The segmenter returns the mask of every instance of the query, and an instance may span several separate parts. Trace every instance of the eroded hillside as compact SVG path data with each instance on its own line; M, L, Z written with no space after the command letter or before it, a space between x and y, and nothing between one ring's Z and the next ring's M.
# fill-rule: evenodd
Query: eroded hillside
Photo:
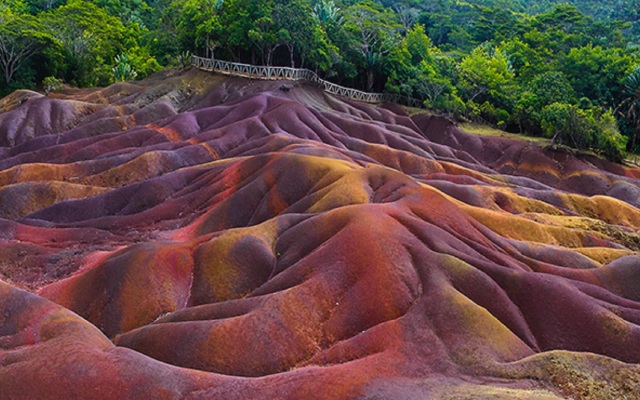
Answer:
M375 107L331 97L311 86L223 78L192 71L156 76L141 82L43 97L33 92L18 92L0 101L0 282L0 386L3 398L204 399L288 398L292 399L409 398L566 398L599 399L634 398L640 390L640 170L612 164L590 156L577 157L511 139L468 135L444 118L420 114L410 116L398 106Z

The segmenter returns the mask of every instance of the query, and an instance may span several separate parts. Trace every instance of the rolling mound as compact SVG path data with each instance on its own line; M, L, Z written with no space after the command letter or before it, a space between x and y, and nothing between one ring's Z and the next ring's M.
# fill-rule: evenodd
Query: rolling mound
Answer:
M20 91L0 101L0 212L0 398L203 399L281 398L286 399L558 399L633 399L640 394L640 169L613 164L591 156L573 156L512 139L470 136L445 118L422 113L411 115L397 105L374 106L332 97L309 85L226 78L194 70L159 74L144 81L91 90L70 91L50 97Z

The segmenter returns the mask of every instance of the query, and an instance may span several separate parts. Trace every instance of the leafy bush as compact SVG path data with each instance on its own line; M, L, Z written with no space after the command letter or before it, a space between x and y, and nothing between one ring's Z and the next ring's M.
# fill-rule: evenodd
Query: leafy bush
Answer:
M127 51L128 62L131 66L131 67L137 74L136 78L141 79L161 70L162 66L158 62L156 58L151 55L149 49L144 47L135 46Z
M116 82L130 81L136 79L137 73L133 68L130 63L128 55L121 54L115 57L115 65L112 69L113 73L113 77Z
M599 116L598 121L597 145L600 153L608 159L616 162L620 162L624 160L626 156L626 149L628 138L620 133L617 122L611 111L608 111Z
M542 127L547 137L551 137L553 144L564 144L577 149L589 149L601 154L610 160L618 162L622 161L626 155L625 151L627 138L619 133L617 123L611 111L604 111L596 106L585 110L576 105L561 103L554 103L545 107L541 113Z
M187 50L179 54L177 60L179 67L183 68L187 68L191 66L191 60L192 56L191 52Z
M573 104L575 101L575 92L562 72L551 71L542 73L536 75L528 82L520 93L515 103L514 112L514 120L519 125L520 130L534 135L541 135L544 133L541 125L541 111L544 107L554 103L566 103Z
M459 119L467 112L467 106L461 98L455 93L448 93L447 95L441 96L434 106L434 109L445 113L451 117Z
M52 92L60 91L63 87L63 83L62 79L57 78L54 76L49 76L45 78L44 77L43 83L42 81L44 91L46 96L47 96Z
M591 141L590 137L592 134L593 127L583 110L574 105L565 103L553 103L543 108L541 114L541 125L546 137L552 138L552 143L557 144L564 144L577 149L586 149Z

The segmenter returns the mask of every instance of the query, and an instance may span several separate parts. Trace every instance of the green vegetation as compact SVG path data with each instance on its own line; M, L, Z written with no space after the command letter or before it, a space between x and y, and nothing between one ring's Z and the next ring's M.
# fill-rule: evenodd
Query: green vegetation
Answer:
M0 96L19 88L49 87L44 78L56 76L68 84L85 87L143 78L165 67L185 67L191 54L258 64L306 67L339 84L371 91L385 91L423 99L427 108L470 122L488 124L506 131L551 138L556 143L596 151L616 161L624 157L625 150L640 150L640 0L575 1L425 0L87 0L4 0L0 6Z
M53 76L49 76L49 77L44 78L42 83L43 89L45 93L47 96L52 92L60 91L63 87L63 81Z
M112 69L113 73L113 77L116 82L128 81L136 79L137 73L133 67L131 66L130 61L127 55L122 54L115 57L115 65Z

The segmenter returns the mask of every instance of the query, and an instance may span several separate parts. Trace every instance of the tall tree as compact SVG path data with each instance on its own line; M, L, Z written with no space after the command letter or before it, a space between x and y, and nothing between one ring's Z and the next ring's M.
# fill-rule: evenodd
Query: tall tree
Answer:
M543 133L541 125L541 112L544 107L554 103L575 104L576 100L575 92L570 84L562 72L555 71L551 71L537 75L532 79L521 87L521 90L513 112L514 118L518 125L521 132L525 131L531 134L541 135Z
M224 45L225 50L231 55L234 60L239 61L246 58L247 53L251 62L257 63L255 51L258 50L260 54L264 53L267 46L273 46L273 41L271 36L273 24L272 18L273 6L273 0L257 0L249 2L245 0L226 0L220 18L220 23L223 28L221 32L220 40Z
M640 136L640 66L636 66L632 72L626 77L624 84L624 92L626 96L618 108L620 116L628 121L631 128L628 134L630 138L630 151L637 151L638 140L638 136Z
M401 39L399 34L400 26L393 11L387 8L383 8L368 0L353 5L346 10L345 21L346 28L350 32L351 42L351 50L357 53L366 76L366 90L372 91L375 81L376 73L382 65L385 57L397 46Z
M468 101L476 101L483 96L496 96L502 94L512 82L514 74L507 57L501 49L486 45L476 47L470 54L463 58L460 65L460 75L461 79L460 86L465 94Z
M7 8L0 12L0 64L5 84L10 84L16 72L32 57L43 49L48 44L52 44L52 37L46 33L43 26L36 17L26 14L16 14Z
M432 43L430 39L426 34L423 25L417 24L408 31L397 50L392 53L387 71L389 76L387 83L387 90L396 91L411 96L425 99L425 103L429 108L443 110L443 96L454 94L455 89L452 83L452 73L455 68L449 68L453 60L446 56L436 47Z
M567 55L561 59L559 68L568 78L579 97L586 97L607 108L615 106L619 102L620 96L623 91L623 81L633 68L634 58L622 49L605 49L599 46L588 45L571 49Z
M83 86L91 86L99 84L107 84L111 79L111 71L110 64L117 54L122 52L126 31L122 23L119 19L108 14L101 8L92 3L82 0L73 0L46 15L46 21L56 38L62 44L65 69L65 80Z
M326 41L328 52L323 45L318 52L316 47L316 56L320 61L314 63L317 65L324 64L320 67L326 73L327 77L333 77L339 80L350 79L357 75L355 66L348 56L347 51L349 47L349 36L345 26L344 12L341 8L337 6L333 0L319 0L315 5L313 9L312 15L322 33L316 37Z
M418 22L420 14L417 8L409 7L403 4L398 4L400 5L396 5L395 10L398 16L398 19L402 27L403 33L408 33L414 26Z
M306 0L276 0L274 15L275 22L280 29L284 31L281 36L284 45L287 49L289 54L290 67L295 67L295 57L296 53L300 55L301 64L304 64L306 55L311 53L315 46L322 45L323 41L316 36L323 34L318 28L318 22L313 16L313 12L310 2Z
M266 15L254 21L251 28L248 32L248 38L255 46L261 54L262 64L270 66L272 63L273 55L275 52L285 41L290 40L289 32L283 29L279 29L272 16ZM256 62L252 60L254 64Z
M187 0L179 3L182 7L179 19L178 27L181 35L187 37L190 45L194 44L205 49L205 58L213 57L215 48L220 47L219 36L221 28L220 21L220 17L224 4L224 0Z

